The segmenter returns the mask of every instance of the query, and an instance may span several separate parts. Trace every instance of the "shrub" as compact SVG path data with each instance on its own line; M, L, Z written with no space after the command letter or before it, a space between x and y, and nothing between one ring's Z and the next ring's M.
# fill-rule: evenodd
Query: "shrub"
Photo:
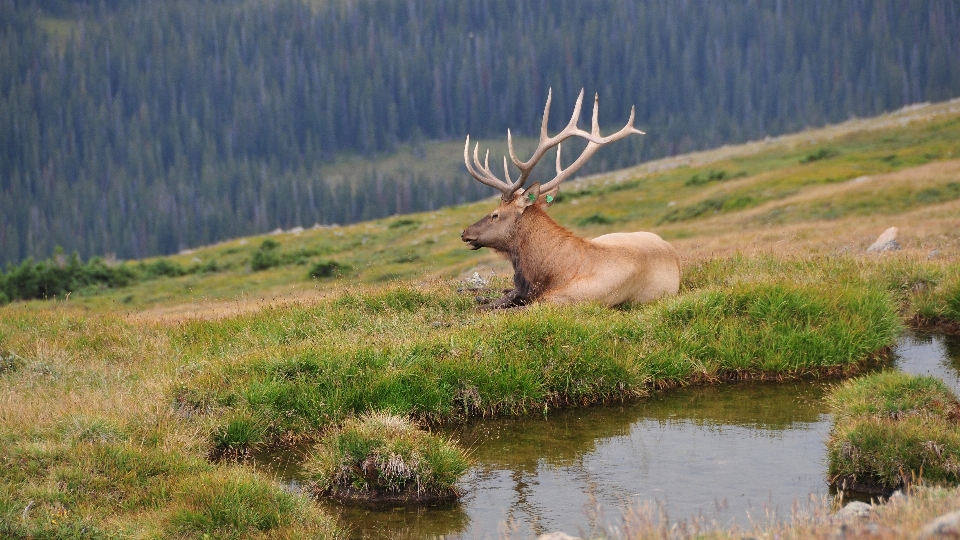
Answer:
M582 226L593 225L601 225L610 224L615 221L611 218L601 213L595 213L580 219L577 223Z
M26 300L52 298L88 287L95 286L113 288L126 286L137 279L137 273L125 265L108 266L102 258L93 258L84 265L76 253L68 258L64 256L62 250L58 249L53 257L45 261L34 263L32 259L27 259L17 266L9 265L5 273L0 274L0 304L15 300Z
M390 223L388 227L392 229L418 225L420 224L420 221L414 219L408 218L400 218Z
M322 261L315 264L308 273L309 277L316 279L329 278L343 275L350 268L347 266L331 260L332 261Z
M825 147L819 149L816 151L809 154L799 161L803 164L810 163L827 159L837 156L839 153L836 149Z
M279 243L271 239L266 239L261 245L259 249L255 252L251 260L251 269L254 271L261 271L281 265L281 260L278 251Z
M139 269L144 279L153 279L161 277L179 277L187 274L187 271L178 263L165 259L159 259L151 263L140 262Z

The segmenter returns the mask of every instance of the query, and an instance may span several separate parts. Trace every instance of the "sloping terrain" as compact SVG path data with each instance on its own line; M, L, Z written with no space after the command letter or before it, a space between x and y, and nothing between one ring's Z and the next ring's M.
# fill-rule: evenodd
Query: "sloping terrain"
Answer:
M768 253L784 255L860 254L888 227L897 226L905 253L956 260L960 251L960 100L945 103L919 105L877 118L852 120L842 124L777 138L659 160L611 173L568 182L550 213L561 224L589 238L617 230L652 230L675 244L685 264L735 253ZM205 266L216 269L179 277L158 279L115 290L92 290L73 295L69 301L88 306L117 306L147 318L167 318L222 316L279 301L306 300L349 287L373 285L400 280L430 281L470 276L473 272L510 278L510 266L487 250L472 252L459 241L459 232L494 207L494 198L476 203L347 226L279 232L267 236L238 239L182 253L168 260L185 268ZM277 266L254 272L251 263L267 239L276 242ZM330 277L310 278L314 265L335 262L337 267ZM460 152L459 143L449 143L451 152Z

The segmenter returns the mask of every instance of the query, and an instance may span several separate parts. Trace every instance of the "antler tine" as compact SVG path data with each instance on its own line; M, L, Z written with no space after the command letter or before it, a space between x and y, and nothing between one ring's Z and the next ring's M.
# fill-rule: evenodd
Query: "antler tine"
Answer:
M474 178L482 183L498 190L505 196L512 186L504 182L491 173L488 168L480 165L478 153L479 147L479 143L474 147L473 164L469 155L469 144L470 140L468 134L464 149L464 160L468 171ZM475 167L480 169L479 173ZM489 150L486 155L489 156Z
M598 120L598 94L596 94L593 108L591 132L587 132L577 127L585 91L581 89L569 122L556 136L550 137L548 133L549 110L552 100L552 89L549 89L541 124L540 139L536 149L527 161L521 161L517 158L512 139L511 130L507 130L508 153L512 162L521 171L517 181L511 181L508 165L504 156L504 169L506 182L496 177L489 168L489 150L487 150L483 164L479 159L479 143L475 146L472 164L469 155L469 136L467 136L464 152L464 159L468 170L475 179L500 191L504 200L510 200L515 192L525 184L536 165L549 149L557 146L556 177L541 187L544 191L554 187L574 173L586 163L600 146L623 138L632 134L645 134L633 127L635 108L631 108L630 118L626 125L619 131L606 137L601 137ZM562 142L575 135L588 141L586 148L573 164L565 169L561 167L560 147Z
M591 158L598 148L608 143L622 139L632 134L646 134L633 126L635 118L635 107L632 107L629 119L625 126L618 131L606 137L601 137L599 129L598 116L599 102L598 95L596 93L592 116L592 132L587 145L582 154L566 169L562 169L559 154L559 146L558 144L557 174L553 179L541 186L541 191L546 191L556 186L568 178L585 164Z
M598 135L592 134L578 128L577 125L580 115L584 93L582 88L578 97L572 114L568 123L560 133L553 137L548 136L548 129L549 107L552 101L552 89L549 89L541 127L540 140L537 148L529 159L523 163L517 158L513 147L511 135L508 130L508 147L511 159L521 172L520 176L514 184L514 191L525 184L535 166L548 150L558 145L572 136L577 136L592 142L602 143Z

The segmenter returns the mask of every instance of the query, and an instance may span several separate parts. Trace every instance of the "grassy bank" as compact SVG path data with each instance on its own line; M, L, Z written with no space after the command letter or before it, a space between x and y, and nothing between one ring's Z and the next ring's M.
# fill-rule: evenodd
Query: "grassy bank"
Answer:
M835 424L828 442L829 475L833 484L853 490L886 493L921 480L932 483L960 484L960 402L942 381L934 378L891 372L883 372L849 381L836 388L828 398L834 417Z
M895 304L882 292L835 286L785 285L772 282L739 283L725 288L706 286L654 305L616 311L596 306L565 308L536 306L520 311L490 314L476 313L472 299L443 286L431 289L396 287L370 294L350 294L309 307L282 307L223 321L195 321L183 325L174 345L193 360L196 369L177 387L174 397L180 408L190 411L216 411L229 432L236 423L259 427L257 444L309 437L351 416L376 409L436 421L475 416L524 413L642 396L657 388L743 378L780 378L857 372L870 357L893 343L900 327Z

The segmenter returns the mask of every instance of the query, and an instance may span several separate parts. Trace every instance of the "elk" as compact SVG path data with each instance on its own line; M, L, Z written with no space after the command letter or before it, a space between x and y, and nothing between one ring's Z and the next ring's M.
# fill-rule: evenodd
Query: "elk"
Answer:
M520 173L517 181L512 181L505 155L503 160L505 181L499 178L489 169L489 149L482 163L478 157L479 143L473 149L472 163L469 155L470 139L468 134L464 150L464 159L468 172L477 180L500 191L501 199L498 207L462 232L461 238L473 251L486 246L512 262L514 288L484 307L488 309L513 307L539 301L561 304L592 301L612 306L628 303L647 303L678 292L680 279L679 258L673 246L652 232L620 232L603 235L591 240L579 237L556 222L543 210L553 202L559 191L559 185L585 164L601 146L634 134L645 134L633 127L635 111L631 110L629 121L622 129L606 137L601 136L598 123L598 95L594 100L592 129L589 133L577 127L583 98L582 89L569 122L559 134L549 137L547 128L552 91L548 93L540 131L539 145L527 161L520 161L515 153L509 128L507 134L509 157ZM539 161L552 147L556 147L556 176L544 184L535 183L524 189L525 184ZM561 142L576 135L588 142L581 155L565 169L561 164Z

